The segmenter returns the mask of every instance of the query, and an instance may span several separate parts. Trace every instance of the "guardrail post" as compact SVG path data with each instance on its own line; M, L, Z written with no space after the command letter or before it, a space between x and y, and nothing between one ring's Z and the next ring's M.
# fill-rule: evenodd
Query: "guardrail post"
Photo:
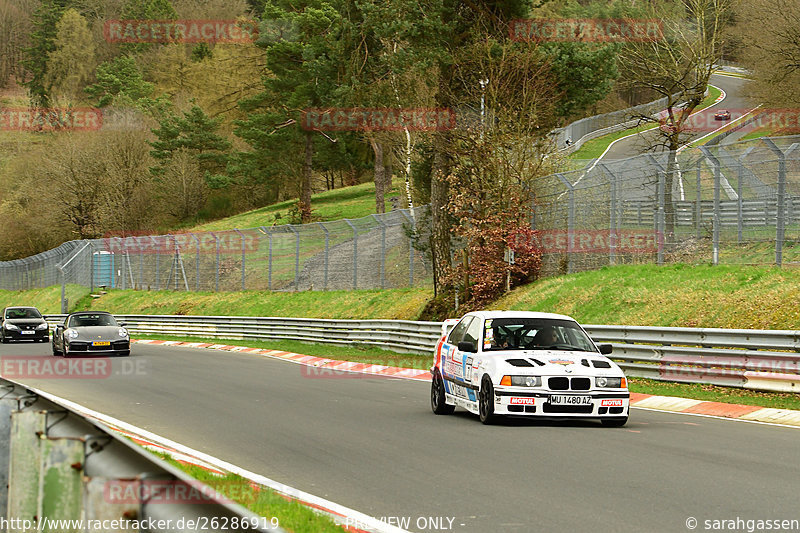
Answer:
M11 416L10 452L8 485L9 489L7 510L9 517L31 520L34 516L38 516L38 510L41 458L41 435L46 435L46 413L41 411L15 411ZM23 530L19 529L8 528L9 533Z
M353 289L356 290L357 288L357 250L358 232L356 227L351 223L349 219L345 219L345 222L352 228L353 232Z
M235 228L233 229L239 234L241 243L241 290L244 291L246 287L246 249L245 236L239 229Z
M780 267L782 264L782 250L785 234L785 214L784 210L786 181L786 172L785 155L771 139L766 137L761 139L767 146L779 159L777 202L776 225L776 235L775 264Z
M560 173L555 174L568 190L568 198L567 237L567 256L568 260L567 269L567 273L572 273L574 269L573 258L574 225L575 217L575 210L574 187L564 175Z
M719 259L720 219L720 195L721 165L717 158L711 153L707 147L704 146L699 148L714 167L714 193L713 216L712 264L719 265Z
M324 279L323 290L327 290L328 281L329 263L329 231L323 223L319 221L318 225L322 228L325 236L324 266Z
M294 225L288 225L289 228L295 236L295 267L294 286L294 290L297 291L299 290L298 284L299 282L299 264L300 242L300 237L299 232L295 229Z

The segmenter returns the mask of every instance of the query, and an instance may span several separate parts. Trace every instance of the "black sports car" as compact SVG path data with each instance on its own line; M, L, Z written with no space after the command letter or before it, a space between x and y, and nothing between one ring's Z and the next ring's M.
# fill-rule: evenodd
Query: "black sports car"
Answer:
M84 354L113 355L130 355L130 339L124 323L118 323L110 313L94 311L72 313L66 317L64 325L57 325L52 338L52 347L53 355L62 355L66 357Z
M0 318L2 322L2 327L0 327L0 339L4 344L13 341L28 340L32 341L47 342L49 339L48 325L37 308L33 307L8 307L4 309Z

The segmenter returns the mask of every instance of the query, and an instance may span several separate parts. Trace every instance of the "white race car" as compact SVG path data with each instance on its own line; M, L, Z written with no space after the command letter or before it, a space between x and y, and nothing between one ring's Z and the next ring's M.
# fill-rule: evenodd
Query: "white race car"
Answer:
M467 314L437 343L432 370L431 407L435 414L450 414L458 406L478 415L484 424L491 423L497 415L530 416L556 418L597 418L606 426L622 426L628 421L629 397L626 378L619 366L605 356L611 352L611 344L596 345L578 323L568 316L546 313L507 311L481 311Z

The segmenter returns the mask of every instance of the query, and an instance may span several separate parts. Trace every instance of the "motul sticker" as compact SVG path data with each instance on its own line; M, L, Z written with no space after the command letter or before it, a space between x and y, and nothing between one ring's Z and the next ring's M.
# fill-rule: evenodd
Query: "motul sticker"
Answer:
M605 400L601 400L601 406L606 407L622 407L623 405L623 400L621 399L603 399Z
M516 397L511 397L509 404L512 405L528 405L530 406L535 405L535 398L529 397L524 398Z

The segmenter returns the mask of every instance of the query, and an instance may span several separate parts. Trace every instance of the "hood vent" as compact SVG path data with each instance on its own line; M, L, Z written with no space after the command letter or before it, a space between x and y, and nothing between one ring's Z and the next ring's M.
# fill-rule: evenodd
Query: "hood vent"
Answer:
M530 362L524 359L507 359L506 362L515 367L533 367L534 365L530 363Z
M592 360L592 363L595 368L611 368L611 364L607 361L599 360Z
M535 363L540 366L545 366L545 363L537 359L533 358L531 360Z

